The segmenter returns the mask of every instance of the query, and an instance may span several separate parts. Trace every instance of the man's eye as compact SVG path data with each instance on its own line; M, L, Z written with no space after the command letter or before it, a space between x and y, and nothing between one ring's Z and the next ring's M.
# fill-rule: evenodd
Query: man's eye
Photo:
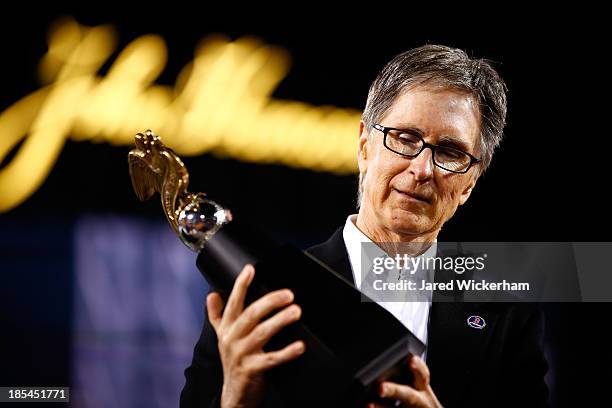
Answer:
M401 133L397 135L397 137L402 143L407 144L416 144L420 143L420 139L416 136L412 134L406 133Z
M439 159L444 160L463 160L467 159L467 156L461 152L460 151L448 148L439 148L437 152L437 155Z

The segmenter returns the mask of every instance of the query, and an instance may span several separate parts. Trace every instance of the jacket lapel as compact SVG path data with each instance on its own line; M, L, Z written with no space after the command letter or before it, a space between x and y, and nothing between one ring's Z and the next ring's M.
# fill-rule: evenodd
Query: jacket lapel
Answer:
M430 311L427 356L427 364L430 369L432 387L442 403L450 405L460 405L459 397L469 395L468 387L473 373L484 363L485 352L496 327L498 314L485 304L433 301ZM472 315L484 319L485 326L480 329L469 326L467 321Z
M498 315L487 303L463 303L460 297L450 297L440 296L436 294L430 310L428 332L427 361L432 377L432 388L442 403L450 405L456 405L462 396L469 395L466 388L471 383L470 379L473 372L477 372L477 368L484 363L485 351L495 329ZM352 285L355 285L353 275L345 245L341 227L326 242L308 249L309 253L327 265ZM468 323L469 316L477 316L485 320L485 326L481 329L470 327Z
M458 291L449 293L434 292L432 305L430 310L428 328L427 364L432 375L431 382L433 390L444 405L460 405L460 398L470 394L466 389L472 383L471 378L473 373L478 371L478 367L484 364L485 352L496 327L498 313L488 303L469 303L463 301L463 294ZM462 256L461 245L446 244L438 244L437 256ZM468 274L459 277L453 271L437 270L434 276L434 282L447 282L452 279L468 279L472 277ZM468 324L469 317L484 319L484 325L481 329Z
M355 284L352 270L346 249L343 236L343 228L341 227L324 243L311 247L306 251L331 268L332 270L336 272L345 280L353 286L355 286Z

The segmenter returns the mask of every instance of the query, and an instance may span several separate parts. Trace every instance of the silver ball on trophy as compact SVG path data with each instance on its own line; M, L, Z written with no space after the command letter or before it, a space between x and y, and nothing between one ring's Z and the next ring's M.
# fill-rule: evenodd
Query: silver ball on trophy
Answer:
M201 195L196 195L180 212L178 218L178 229L180 238L184 244L194 251L200 251L206 243L222 226L231 221L232 217L231 212L213 201L205 198Z

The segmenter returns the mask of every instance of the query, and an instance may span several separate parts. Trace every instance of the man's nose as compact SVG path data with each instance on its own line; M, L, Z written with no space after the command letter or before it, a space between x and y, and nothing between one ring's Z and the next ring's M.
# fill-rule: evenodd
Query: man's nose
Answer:
M414 175L416 181L424 181L429 179L433 176L434 166L432 157L433 153L430 148L425 148L419 155L415 157L410 159L409 171Z

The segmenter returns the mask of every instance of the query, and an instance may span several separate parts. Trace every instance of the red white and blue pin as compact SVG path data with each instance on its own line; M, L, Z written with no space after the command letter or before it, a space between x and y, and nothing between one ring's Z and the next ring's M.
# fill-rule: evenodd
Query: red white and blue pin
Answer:
M467 325L471 327L477 329L482 329L486 326L486 322L485 321L481 316L473 315L467 319Z

